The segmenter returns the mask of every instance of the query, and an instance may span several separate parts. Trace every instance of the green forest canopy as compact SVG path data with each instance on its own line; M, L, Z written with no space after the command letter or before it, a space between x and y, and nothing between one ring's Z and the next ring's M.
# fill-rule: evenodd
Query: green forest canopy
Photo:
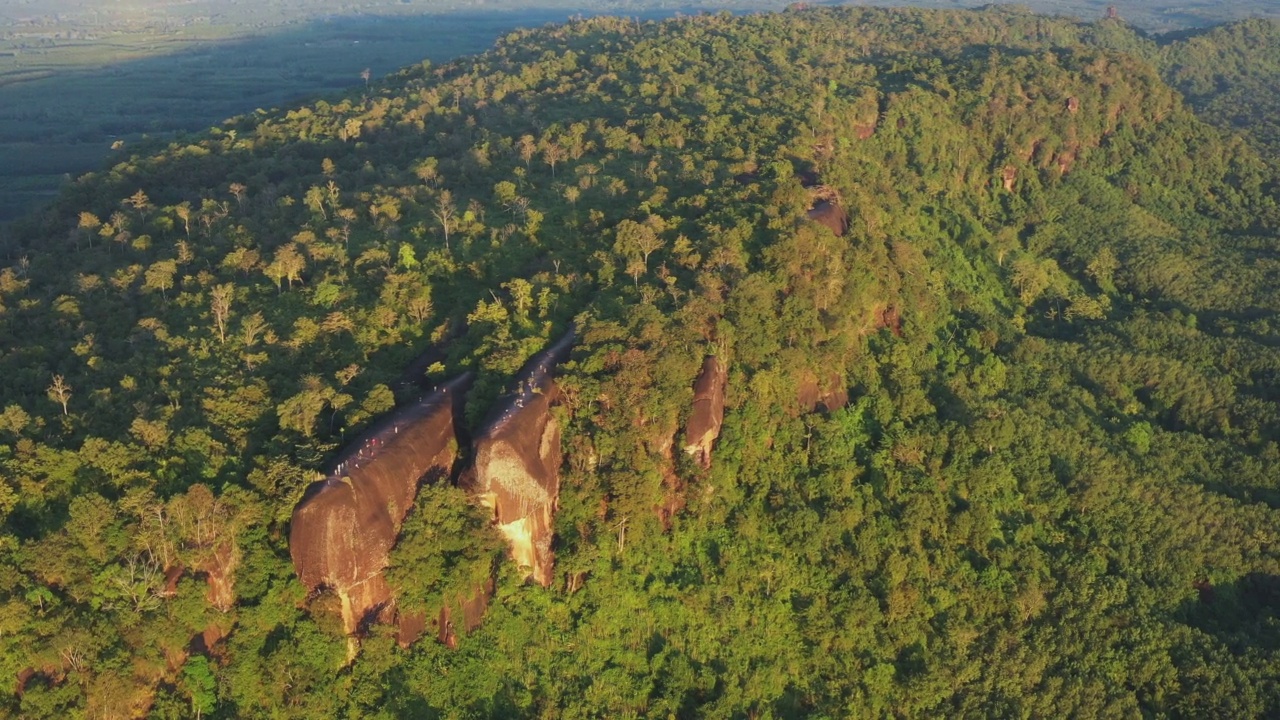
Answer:
M1280 570L1277 559L1280 349L1275 133L1262 114L1276 85L1276 25L1255 20L1184 38L1148 38L1114 19L1082 24L999 7L969 12L835 8L651 22L601 18L509 34L484 56L413 67L340 100L238 118L188 143L156 148L81 179L6 239L0 293L0 540L0 676L13 679L3 710L21 717L498 717L1265 716L1280 713ZM477 423L520 365L573 323L581 339L562 371L564 451L552 588L525 585L505 562L484 624L452 649L428 640L401 650L388 626L371 626L352 663L329 597L308 598L289 564L287 521L304 488L346 439L413 393L400 374L431 347L428 382L474 370L467 416ZM393 557L392 575L415 600L448 596L459 561L497 546L481 514L456 487L424 487ZM729 364L726 422L709 471L661 450L689 411L694 377L707 353ZM851 394L847 407L814 413L796 397L805 383L832 377ZM844 236L806 219L814 181L849 215Z

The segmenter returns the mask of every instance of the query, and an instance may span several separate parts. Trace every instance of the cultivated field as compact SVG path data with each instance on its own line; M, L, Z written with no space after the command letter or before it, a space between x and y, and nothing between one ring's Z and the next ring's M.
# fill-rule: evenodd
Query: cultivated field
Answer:
M100 166L113 144L207 128L233 116L359 85L366 67L375 78L426 58L436 62L487 48L496 37L514 27L565 19L564 12L498 12L402 17L362 17L319 20L299 25L261 29L238 37L229 26L174 34L138 32L99 37L56 39L39 47L14 50L15 40L0 41L0 220L10 220L33 204L51 197L65 178Z

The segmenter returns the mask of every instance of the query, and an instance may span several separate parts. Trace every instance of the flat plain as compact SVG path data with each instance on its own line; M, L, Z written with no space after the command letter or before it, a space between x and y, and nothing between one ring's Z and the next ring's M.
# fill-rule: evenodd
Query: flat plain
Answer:
M485 49L500 35L513 28L566 19L566 12L529 11L381 17L369 16L323 18L300 24L255 29L238 26L196 26L189 30L120 30L100 35L62 30L46 40L28 35L0 40L0 221L9 220L52 197L65 179L100 166L118 141L126 147L145 138L167 138L208 128L232 116L281 106L313 96L336 93L362 83L362 72L367 68L374 79L407 65L427 60L436 62Z

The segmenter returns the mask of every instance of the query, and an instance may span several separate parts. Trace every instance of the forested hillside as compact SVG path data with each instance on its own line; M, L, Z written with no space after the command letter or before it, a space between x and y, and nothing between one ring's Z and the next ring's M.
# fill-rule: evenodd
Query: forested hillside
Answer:
M412 67L339 100L238 118L187 144L154 148L80 180L4 240L0 292L0 636L0 707L19 717L1262 717L1280 714L1280 325L1280 260L1273 137L1241 103L1275 75L1223 62L1276 35L1273 24L1247 23L1184 39L1143 37L1116 19L1083 24L1006 9L955 12L824 7L750 16L706 15L653 23L604 17L509 34L484 56Z
M1257 145L1264 157L1275 163L1280 156L1280 129L1277 125L1280 107L1280 23L1250 20L1191 34L1186 40L1169 44L1164 60L1171 82L1208 121L1220 126L1244 131Z

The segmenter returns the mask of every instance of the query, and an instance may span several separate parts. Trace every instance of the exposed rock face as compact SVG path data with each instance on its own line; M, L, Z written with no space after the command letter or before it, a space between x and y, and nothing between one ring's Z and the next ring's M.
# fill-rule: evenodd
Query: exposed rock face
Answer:
M45 679L51 686L62 682L66 675L66 670L53 665L46 665L40 668L30 667L25 668L18 673L15 694L20 698L24 695L30 683L34 680Z
M188 655L192 653L210 655L222 640L226 638L230 630L214 624L209 626L201 632L194 635L190 640L186 650Z
M838 236L843 236L848 228L848 216L843 207L839 192L833 187L820 184L816 174L810 173L801 173L802 186L809 192L810 206L806 216L811 220L827 227Z
M224 613L229 612L235 604L234 580L235 572L239 565L240 555L239 549L231 539L214 546L207 561L200 567L206 573L207 599L212 606Z
M665 531L671 529L673 519L678 512L685 507L686 501L685 495L686 484L676 471L674 447L678 430L676 418L669 418L659 434L660 440L650 443L651 450L663 459L663 500L654 508ZM607 515L607 501L602 498L602 517Z
M1003 186L1006 191L1013 192L1014 188L1014 184L1017 176L1017 168L1011 165L1003 167L1002 176Z
M560 394L554 379L554 368L567 357L575 338L571 330L565 337L533 358L519 373L517 389L501 401L474 441L474 471L467 481L468 489L480 503L494 512L495 523L510 544L513 560L537 582L547 588L552 583L553 559L551 547L553 520L558 498L559 470L562 460L560 425L550 411Z
M180 563L170 567L165 570L165 579L164 588L160 594L161 597L167 598L176 596L178 584L186 568Z
M440 609L437 630L437 639L448 647L456 648L459 628L469 633L479 627L487 610L490 598L494 590L494 583L491 578L484 586L477 588L475 594L461 602L460 612L456 615L447 604Z
M825 383L820 382L815 374L811 372L805 372L797 388L797 400L802 410L806 412L813 412L817 411L830 412L843 408L848 404L848 392L843 379L839 374L833 373L827 378Z
M451 648L456 648L460 631L464 631L468 634L480 626L494 591L494 582L491 578L484 583L476 587L470 597L459 598L456 606L447 603L441 607L436 617L432 618L426 612L399 612L397 619L397 642L403 647L409 647L427 632L429 626L434 630L437 640ZM455 614L454 609L459 609L460 613Z
M1057 155L1055 159L1059 172L1064 175L1069 173L1077 157L1080 148L1078 143L1071 143L1061 152Z
M889 329L896 337L902 337L901 322L901 315L895 305L889 305L881 309L877 314L877 323L876 327Z
M289 548L300 579L310 589L332 588L340 598L344 628L352 634L374 613L387 609L394 596L383 574L405 516L412 507L421 481L448 477L457 456L456 418L461 396L472 378L463 375L411 405L394 412L351 445L335 460L327 478L310 486L293 514Z
M694 385L694 406L686 427L685 453L694 457L702 468L710 468L713 445L718 438L723 421L725 392L727 380L727 367L717 356L707 356Z
M838 236L843 236L847 230L848 220L847 215L843 209L830 201L823 200L816 203L807 213L809 219L827 227Z

